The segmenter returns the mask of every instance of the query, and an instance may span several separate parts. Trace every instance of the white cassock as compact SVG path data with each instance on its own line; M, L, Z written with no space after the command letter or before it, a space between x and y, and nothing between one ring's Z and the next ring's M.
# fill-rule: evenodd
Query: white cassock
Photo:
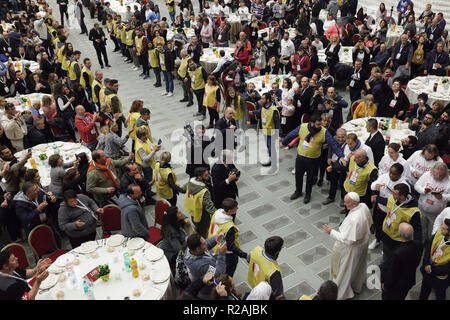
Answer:
M340 226L338 231L332 229L330 236L336 241L334 245L331 257L331 269L330 269L332 280L338 285L338 300L348 299L354 297L354 292L360 293L366 277L368 247L370 228L373 222L370 211L365 203L360 203L357 207L351 210Z

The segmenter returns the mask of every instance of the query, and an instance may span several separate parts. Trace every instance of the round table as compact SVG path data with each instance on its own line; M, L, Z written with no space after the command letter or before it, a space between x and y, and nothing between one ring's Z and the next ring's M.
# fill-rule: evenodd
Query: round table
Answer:
M410 135L414 135L415 137L415 132L409 129L408 128L408 123L397 120L396 125L396 129L392 129L390 126L388 130L382 130L380 127L382 123L386 123L389 119L391 125L393 119L383 117L373 117L378 121L379 125L379 130L382 134L384 138L390 137L389 142L392 143L397 143L401 145L401 139L403 139ZM346 130L347 134L350 133L355 133L362 142L366 141L369 136L369 134L366 129L366 125L368 118L359 118L346 122L341 126Z
M190 39L191 39L191 37L195 35L195 32L193 28L185 28L187 27L183 28L187 38ZM167 29L167 35L166 37L169 42L177 32L176 29L170 28L171 29Z
M421 93L426 93L428 96L427 104L431 106L435 100L440 100L444 102L444 106L450 103L450 91L449 87L450 83L450 77L428 76L423 77L417 77L409 81L405 92L411 104L415 104L417 101L417 96ZM449 81L444 89L442 82L445 78ZM433 88L434 83L438 83L437 91L434 93Z
M125 21L126 16L127 6L130 6L131 10L132 15L134 12L134 5L137 5L139 10L141 9L139 2L132 1L126 0L122 2L122 5L120 5L120 1L115 0L111 0L109 1L110 5L110 8L116 13L121 15L122 21Z
M97 257L91 253L84 253L83 247L86 243L74 249L57 259L48 269L49 273L57 279L57 283L48 290L39 290L35 300L53 300L57 299L70 300L87 300L84 290L83 281L86 275L99 265L108 264L110 271L109 281L98 279L92 283L91 289L96 300L122 300L126 299L135 300L155 300L166 299L172 288L173 279L168 262L164 254L156 261L147 260L148 253L153 250L157 252L163 251L143 239L144 246L139 249L131 250L126 243L139 238L130 239L124 237L123 243L114 247L109 247L108 239L101 239L93 242L97 248L93 252L97 253ZM126 272L123 255L126 251L133 254L129 256L137 261L139 274L137 278L132 277L132 272ZM73 267L74 277L71 276L69 270L64 265ZM133 295L136 289L140 291L140 296ZM63 299L57 295L61 290L64 294ZM157 272L159 280L155 283ZM49 282L54 284L54 278Z
M38 100L41 104L42 106L42 99L45 95L46 96L52 97L48 94L38 93L31 93L33 94L28 94L20 95L16 97L11 97L6 99L7 103L12 103L15 105L16 109L17 110L21 112L27 110L31 107L34 100ZM39 113L43 114L43 112L41 108Z
M38 70L39 70L40 66L38 62L27 60L21 60L19 61L13 61L12 63L14 64L15 70L16 71L21 71L23 70L25 65L28 64L30 64L30 68L29 66L30 71L34 73L35 72Z
M262 38L264 39L262 40L268 41L270 32L274 32L274 28L272 27L268 27L263 29L258 30L258 38ZM295 33L295 28L291 28L283 30L286 31L289 33L289 38L291 39L295 38L296 34ZM263 38L263 35L265 32L265 36Z
M220 55L216 55L216 50L218 53L221 49L225 51L225 56L230 57L232 57L234 53L234 48L230 47L213 47L211 48L205 48L201 57L200 58L200 63L205 69L208 73L211 73L216 67L220 58Z
M352 58L353 51L352 51L354 47L350 46L343 46L340 51L339 53L340 63L347 64L345 65L353 66L353 56ZM318 51L319 62L326 63L326 60L325 49L323 49Z
M279 87L281 88L283 80L288 76L278 75L269 75L269 83L265 83L265 87L263 89L262 84L263 79L265 82L265 75L263 75L246 80L246 84L253 83L255 84L255 88L259 93L261 95L265 93L270 91L272 89L272 85L276 80L278 77L280 80ZM290 77L293 83L295 81L295 77Z
M386 43L385 41L386 47L388 49L392 47L400 38L404 31L404 28L401 26L396 26L395 31L393 31L392 26L388 31L386 37Z
M57 141L58 142L44 144L40 144L32 148L32 158L35 160L37 168L39 171L41 179L41 184L44 188L49 186L51 182L50 173L51 166L48 163L48 159L54 153L53 148L53 143L57 146L59 153L63 158L65 163L71 162L76 160L76 154L85 152L90 158L91 152L88 148L84 146L79 143L65 142ZM28 149L15 153L15 157L20 160L23 159L28 150ZM44 153L45 153L48 158L44 160L41 160L39 156ZM29 159L25 165L27 168L31 169L32 167Z

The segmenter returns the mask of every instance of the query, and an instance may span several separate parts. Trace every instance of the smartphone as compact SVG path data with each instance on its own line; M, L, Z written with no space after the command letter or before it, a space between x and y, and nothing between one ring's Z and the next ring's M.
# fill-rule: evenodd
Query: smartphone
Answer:
M215 285L217 285L215 286L219 285L219 281L215 278L213 280Z
M431 192L432 195L436 195L441 194L440 192Z
M161 145L162 141L163 140L159 139L157 144L160 145Z
M225 238L224 234L221 238L221 244L223 245L225 242Z

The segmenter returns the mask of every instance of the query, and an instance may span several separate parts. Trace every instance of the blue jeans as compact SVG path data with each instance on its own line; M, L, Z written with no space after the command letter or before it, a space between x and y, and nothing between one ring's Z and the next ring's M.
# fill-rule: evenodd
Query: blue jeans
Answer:
M171 12L169 12L169 15L173 23L175 20L175 14L176 16L175 11Z
M169 92L173 93L174 89L174 86L173 77L171 73L167 71L163 71L164 79L166 88L166 92L169 93Z
M186 21L184 22L186 27L189 28L190 28L190 21Z

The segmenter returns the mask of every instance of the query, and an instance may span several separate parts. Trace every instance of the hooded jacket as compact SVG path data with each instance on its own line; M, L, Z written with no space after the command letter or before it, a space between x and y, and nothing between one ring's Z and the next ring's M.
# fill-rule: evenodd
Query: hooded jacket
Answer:
M17 217L20 219L22 227L26 230L30 231L36 226L42 223L39 216L42 213L46 213L48 206L41 213L37 209L37 205L33 202L28 199L25 194L21 191L15 195L13 199L14 201L14 205ZM40 204L44 201L44 194L40 189L37 196L37 203Z
M229 229L225 236L225 240L227 244L227 251L230 252L230 251L242 258L247 258L247 254L235 245L235 236L236 230L234 227ZM233 216L232 216L225 214L223 209L218 209L215 214L215 223L218 224L223 224L229 222L233 220Z
M145 212L142 206L135 200L131 199L125 194L121 194L119 198L119 205L121 209L121 219L122 235L126 237L138 237L142 238L146 241L149 239L150 235L148 223L145 216Z
M183 188L185 191L187 187L188 188L190 194L194 195L198 193L203 189L206 188L208 189L203 196L203 210L202 215L206 213L212 216L216 210L211 198L210 188L203 182L198 180L194 177L189 180L189 181Z
M68 206L64 200L61 204L58 213L58 220L60 229L66 233L69 238L77 238L84 237L91 234L96 232L96 220L92 215L91 211L83 208L82 209L83 205L94 212L98 209L98 207L94 200L84 195L77 195L78 201L77 206L75 207ZM81 227L77 227L75 222L79 220L85 223L85 225Z

